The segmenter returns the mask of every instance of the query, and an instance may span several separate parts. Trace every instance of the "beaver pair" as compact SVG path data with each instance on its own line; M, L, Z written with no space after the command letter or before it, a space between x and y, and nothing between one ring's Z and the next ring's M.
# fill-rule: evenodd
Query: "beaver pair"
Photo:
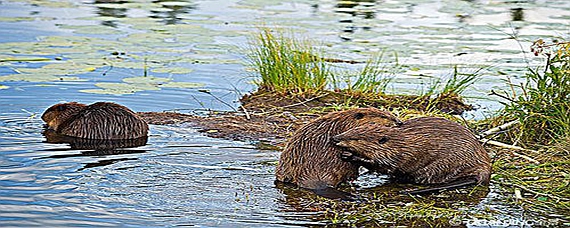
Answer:
M135 113L126 107L112 102L99 102L88 105L75 102L68 102L54 105L47 109L43 114L41 118L46 123L48 130L52 130L59 134L78 138L87 139L121 140L128 139L136 139L146 137L148 133L148 124Z
M454 122L443 118L429 117L421 117L406 121L395 127L390 127L379 124L368 124L357 127L335 136L333 138L337 145L345 149L342 155L343 159L351 162L360 164L377 172L390 175L400 182L406 182L439 186L422 190L415 190L410 193L420 193L475 184L488 184L491 171L490 158L484 147L468 129Z
M384 111L374 108L359 108L349 110L330 113L314 120L295 131L293 135L288 141L284 149L281 154L278 165L276 169L276 180L280 182L289 183L296 185L300 187L313 190L320 195L325 195L329 193L320 191L337 187L339 184L356 179L358 175L359 164L341 160L340 156L343 151L341 147L338 147L332 139L335 136L351 129L365 124L372 123L389 127L394 127L400 124L399 120L389 112Z

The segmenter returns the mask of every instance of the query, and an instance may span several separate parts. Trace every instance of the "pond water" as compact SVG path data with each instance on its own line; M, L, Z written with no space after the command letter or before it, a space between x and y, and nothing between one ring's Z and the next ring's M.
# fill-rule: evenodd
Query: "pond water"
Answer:
M287 202L286 195L273 184L273 173L279 152L258 149L250 143L214 139L203 136L190 126L152 126L148 143L144 146L106 153L72 148L67 144L46 144L39 115L50 105L63 101L90 103L97 101L115 101L138 111L157 111L174 110L182 112L199 109L230 110L239 106L237 99L243 94L253 90L254 75L244 62L249 38L259 26L284 28L300 37L306 37L321 42L327 57L361 61L382 50L397 54L401 70L387 91L393 93L418 93L436 79L448 77L456 65L461 71L473 72L482 67L481 79L466 91L468 102L478 105L479 111L465 114L467 118L480 117L500 108L497 98L486 96L491 89L503 90L508 88L504 80L520 81L526 66L538 66L542 60L524 52L534 40L568 37L570 20L570 2L564 0L518 1L402 0L318 1L300 0L278 1L243 0L163 1L128 0L114 1L64 1L9 0L0 2L0 155L0 226L83 226L114 226L118 225L151 226L195 225L202 226L303 226L321 224L316 212L300 212ZM491 193L483 202L508 216L525 219L520 208L506 208L495 201L501 196L491 188Z

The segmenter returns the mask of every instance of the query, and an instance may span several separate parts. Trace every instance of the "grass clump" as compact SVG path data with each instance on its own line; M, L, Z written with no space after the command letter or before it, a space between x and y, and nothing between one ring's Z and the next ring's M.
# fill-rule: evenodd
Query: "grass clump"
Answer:
M502 97L509 101L505 104L505 110L506 116L520 120L519 128L511 134L509 136L511 142L518 142L529 147L536 147L539 145L550 145L558 141L563 138L570 136L570 42L563 42L547 43L542 40L537 40L530 49L537 55L543 55L546 59L546 64L542 67L538 67L534 69L529 69L529 73L526 74L526 83L519 85L512 85L514 92L517 88L520 92L520 95L513 92L511 96L506 95Z
M385 65L383 63L384 52L379 52L381 53L375 55L367 61L365 65L361 70L355 77L354 82L351 82L350 78L351 77L347 78L348 89L347 89L349 93L374 94L384 94L386 89L388 85L392 80L396 70L398 69L397 56L396 56L396 64L395 64L389 68Z
M324 90L327 84L327 79L330 75L330 68L323 59L317 57L318 52L308 41L287 37L282 34L276 36L267 28L262 30L254 39L251 52L248 56L252 66L257 70L261 77L261 81L257 83L261 90L278 92L283 93L285 92L297 94L315 94Z
M442 80L438 80L429 87L427 91L420 96L427 98L434 97L431 99L426 99L429 101L426 110L432 111L439 110L443 111L444 113L457 114L461 113L453 110L460 106L462 110L471 110L473 107L462 102L461 95L463 92L480 78L481 74L479 72L484 68L480 68L474 72L469 73L461 72L457 65L453 67L453 71L451 75L443 85Z
M321 52L308 41L287 37L281 33L276 33L267 28L263 28L252 39L248 59L251 66L259 75L261 79L257 82L258 90L248 97L268 101L273 100L277 101L276 107L283 106L287 107L299 105L307 106L309 101L323 102L333 106L348 107L369 106L391 108L408 108L420 110L439 110L447 113L460 114L466 110L471 110L472 106L464 104L459 94L474 82L477 74L463 74L456 70L451 78L443 87L442 91L435 96L431 93L427 95L403 95L385 94L386 89L400 68L395 53L393 58L386 58L385 51L378 52L365 62L321 57ZM340 70L341 64L363 64L356 74ZM287 99L294 103L286 104L282 103ZM278 99L274 99L270 96L278 96ZM242 99L243 102L252 99ZM439 82L435 87L440 87Z

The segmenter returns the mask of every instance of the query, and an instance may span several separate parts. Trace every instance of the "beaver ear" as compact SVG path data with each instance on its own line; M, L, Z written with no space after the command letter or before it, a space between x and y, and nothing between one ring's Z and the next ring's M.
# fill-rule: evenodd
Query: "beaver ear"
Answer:
M378 144L382 144L387 142L388 141L388 137L384 136L383 136L378 140Z
M360 119L364 118L365 114L363 113L356 113L354 116L355 119Z

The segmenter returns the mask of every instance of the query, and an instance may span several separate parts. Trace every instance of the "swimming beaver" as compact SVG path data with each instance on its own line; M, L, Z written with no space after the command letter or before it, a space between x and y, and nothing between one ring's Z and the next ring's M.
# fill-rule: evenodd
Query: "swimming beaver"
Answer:
M341 160L340 155L342 151L340 147L335 146L332 137L348 130L367 123L375 123L382 126L395 126L401 123L398 119L388 112L373 108L359 108L355 109L330 113L326 115L316 119L297 130L287 143L280 157L279 163L276 169L276 177L277 181L294 184L300 187L316 190L324 189L335 187L341 183L355 179L358 175L358 171L359 165Z
M53 129L56 133L68 136L89 139L135 139L147 136L148 128L147 123L126 107L115 103L107 102L99 102L88 105L73 102L59 104L53 105L43 113L42 118L47 124L48 129Z
M370 167L377 172L391 175L401 181L422 184L440 184L441 188L426 189L425 192L474 184L488 184L491 171L490 159L485 149L468 129L458 124L443 118L427 117L422 117L409 120L397 127L388 127L377 124L368 124L348 131L334 137L337 145L347 149L342 155L345 159ZM412 193L422 193L424 190L417 190Z

